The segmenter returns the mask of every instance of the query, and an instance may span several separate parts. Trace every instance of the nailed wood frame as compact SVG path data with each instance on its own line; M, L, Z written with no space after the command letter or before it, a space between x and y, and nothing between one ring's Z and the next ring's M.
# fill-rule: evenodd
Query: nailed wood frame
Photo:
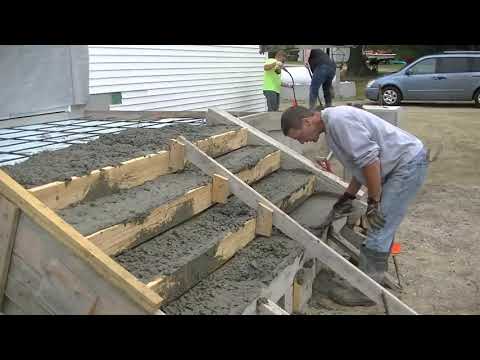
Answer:
M190 190L185 194L174 199L150 211L149 215L143 219L140 224L135 218L128 222L114 225L96 232L87 236L87 239L97 246L110 256L115 255L124 250L140 244L144 241L188 219L214 205L214 201L212 201L212 183ZM280 168L280 152L276 151L266 156L257 163L257 165L250 169L246 169L236 174L241 178L248 183L257 181ZM190 211L183 211L188 208Z
M52 210L61 209L87 198L91 194L95 197L95 192L99 189L103 191L114 191L118 189L127 189L139 185L163 175L172 173L183 167L177 161L172 168L170 160L170 151L164 150L156 153L122 162L117 166L109 166L95 170L84 176L75 176L66 181L58 181L32 188L28 190ZM213 136L196 142L199 147L214 157L242 147L247 145L247 132L244 128ZM181 156L180 152L177 156Z
M233 233L228 234L211 248L205 250L203 254L195 258L189 263L168 276L160 276L146 285L160 294L163 299L167 302L174 298L196 284L197 279L202 278L198 274L202 272L197 269L200 263L204 273L201 275L206 275L217 269L237 253L236 252L245 246L256 238L257 218L247 220L238 230ZM314 193L316 177L312 175L308 180L303 187L294 191L284 198L275 202L287 211L297 206Z
M8 175L0 169L0 194L21 210L31 221L39 226L53 238L58 241L72 251L78 258L87 263L103 278L117 288L121 290L134 301L143 308L149 312L153 312L157 310L162 300L160 296L147 287L97 247L89 241L33 195L16 182ZM17 234L22 229L18 228Z

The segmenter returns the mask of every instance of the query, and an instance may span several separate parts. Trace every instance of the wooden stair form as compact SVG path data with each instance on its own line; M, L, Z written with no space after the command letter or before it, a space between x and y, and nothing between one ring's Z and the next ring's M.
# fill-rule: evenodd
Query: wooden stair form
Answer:
M68 180L55 182L35 187L28 190L40 200L52 209L62 209L86 199L91 200L99 196L117 192L119 190L139 186L160 176L173 173L178 170L171 166L170 159L170 150L164 150L145 156L125 161L116 166L108 166L91 172L87 175L81 176L75 176ZM247 145L246 131L242 129L216 135L196 142L197 146L213 157L217 157Z
M239 250L255 238L256 234L256 213L235 198L231 198L225 205L218 204L193 218L138 246L117 256L115 259L138 278L147 283L148 287L156 291L167 301L176 298L226 262ZM315 184L315 177L304 172L279 170L252 185L255 190L264 194L279 206L286 211L290 211L299 205L314 192ZM137 261L142 258L142 262Z
M204 175L192 166L183 172L161 176L152 182L111 195L107 198L113 200L113 207L109 204L104 205L105 197L57 211L63 219L76 227L88 239L109 255L114 255L131 247L136 246L205 210L214 204L212 200L212 182L210 177ZM279 168L280 164L279 152L269 147L255 147L249 146L231 152L218 158L220 162L226 165L247 183L255 182ZM130 198L144 206L136 211L142 215L132 215L124 199L131 193ZM103 216L104 213L107 217L108 223L93 219L95 227L86 222L87 217ZM176 192L172 192L166 195L171 190L171 184L175 185ZM113 214L109 213L110 209L117 212ZM73 223L78 220L78 224Z

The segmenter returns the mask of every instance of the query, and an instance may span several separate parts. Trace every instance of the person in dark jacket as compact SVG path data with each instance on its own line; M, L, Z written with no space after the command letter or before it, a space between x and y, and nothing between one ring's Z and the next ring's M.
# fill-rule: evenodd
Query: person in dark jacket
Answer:
M308 65L313 73L310 87L309 102L309 109L314 111L319 94L320 87L322 87L325 101L325 107L329 107L332 106L332 94L331 89L336 70L336 64L325 52L319 49L314 49L310 51L308 59ZM322 106L321 102L319 106Z

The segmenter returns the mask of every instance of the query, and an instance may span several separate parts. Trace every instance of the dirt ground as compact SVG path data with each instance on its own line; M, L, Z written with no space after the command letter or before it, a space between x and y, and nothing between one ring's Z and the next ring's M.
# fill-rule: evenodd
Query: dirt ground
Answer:
M418 104L403 104L407 114L401 127L417 136L426 144L434 148L440 145L443 149L437 161L430 164L429 174L425 185L410 208L408 215L400 227L395 240L402 245L401 254L397 257L400 269L403 291L394 293L407 304L420 314L478 314L480 310L480 244L479 240L480 226L480 109L475 109L472 105ZM339 306L331 301L322 293L325 277L319 276L314 285L314 292L307 314L383 314L383 307L366 308L351 308ZM390 263L390 272L394 274L392 261Z

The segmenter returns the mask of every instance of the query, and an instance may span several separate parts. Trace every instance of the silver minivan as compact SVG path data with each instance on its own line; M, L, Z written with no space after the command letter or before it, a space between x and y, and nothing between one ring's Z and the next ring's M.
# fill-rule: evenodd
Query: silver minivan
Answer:
M451 51L435 55L425 56L406 66L397 72L378 78L367 83L366 96L369 100L380 102L384 105L398 105L403 101L427 102L432 101L474 101L477 107L480 107L480 51L469 51L463 52Z

